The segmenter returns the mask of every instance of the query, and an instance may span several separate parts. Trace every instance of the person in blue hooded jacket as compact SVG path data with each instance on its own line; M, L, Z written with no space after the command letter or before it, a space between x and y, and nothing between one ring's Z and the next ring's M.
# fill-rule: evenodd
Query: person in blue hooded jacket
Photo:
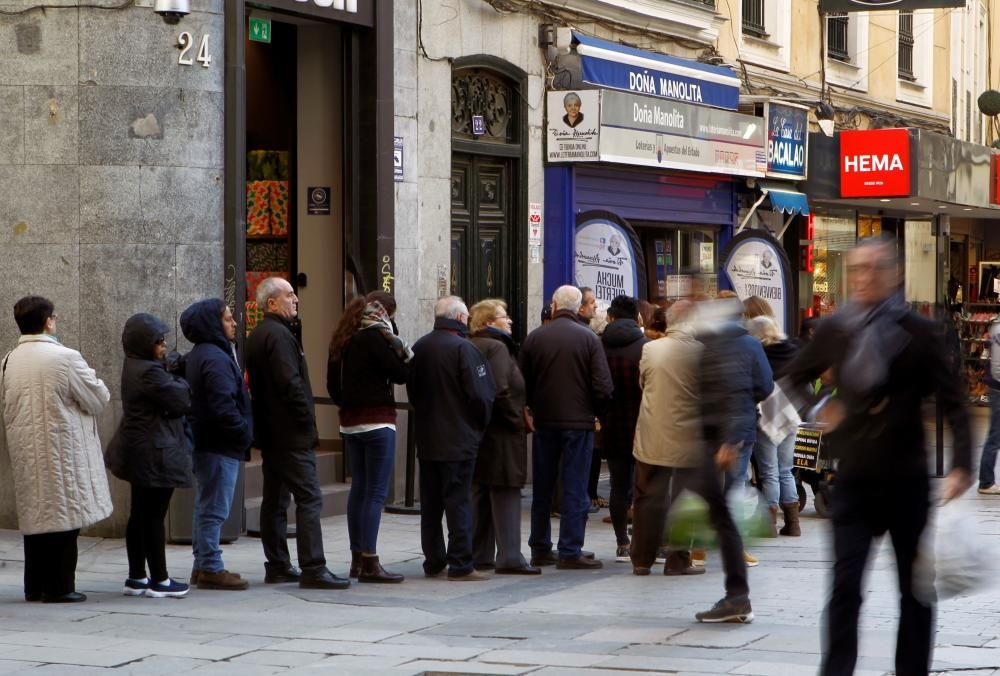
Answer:
M234 349L237 325L230 308L220 299L208 299L194 303L181 314L180 323L184 336L195 345L186 360L186 376L192 390L192 408L189 416L195 441L194 468L197 483L192 535L194 561L191 582L201 589L245 590L249 582L224 568L220 544L221 529L230 512L241 462L249 452L253 439L251 402Z

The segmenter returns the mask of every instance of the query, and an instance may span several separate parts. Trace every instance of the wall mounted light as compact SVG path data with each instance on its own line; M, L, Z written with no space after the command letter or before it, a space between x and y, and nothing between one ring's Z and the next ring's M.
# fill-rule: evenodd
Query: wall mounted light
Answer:
M819 126L824 134L829 137L833 136L835 125L835 110L831 104L825 101L821 101L816 108L815 112Z

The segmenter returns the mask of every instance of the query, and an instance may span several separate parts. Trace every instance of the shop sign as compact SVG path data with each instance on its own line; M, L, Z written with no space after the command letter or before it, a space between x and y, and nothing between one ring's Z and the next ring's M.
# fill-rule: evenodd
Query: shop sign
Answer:
M331 210L330 203L331 190L329 186L321 187L309 187L307 193L307 214L312 215L329 215Z
M965 0L820 0L820 11L824 13L839 12L854 12L884 10L894 10L911 11L916 9L965 7Z
M541 203L529 203L529 214L528 218L529 224L529 246L540 246L542 242L543 212L543 208Z
M595 161L599 159L600 92L596 90L580 90L578 91L549 91L547 98L548 123L547 136L547 158L550 162Z
M859 131L844 131L840 133L840 180L842 197L879 197L906 196L911 194L911 182L910 135L908 129L880 129Z
M807 168L808 108L782 103L768 102L765 106L765 118L767 122L767 176L796 180L806 179Z
M994 204L1000 204L1000 154L993 154L991 157L992 180L991 201Z
M764 177L766 169L766 155L764 147L764 120L759 117L609 90L602 90L601 95L600 160L628 164L756 177Z
M605 309L616 296L623 295L638 297L639 289L639 269L634 243L635 235L631 228L623 221L608 214L604 216L594 212L594 216L588 218L586 213L576 227L574 242L575 250L575 284L579 287L589 287L593 289L599 306Z
M581 58L582 79L586 82L603 87L731 110L738 109L740 84L739 78L728 67L714 66L676 57L658 54L574 33L578 53Z
M792 286L788 260L779 242L770 234L760 231L745 231L731 240L724 257L723 269L739 299L744 300L752 296L761 297L771 307L779 329L787 334Z

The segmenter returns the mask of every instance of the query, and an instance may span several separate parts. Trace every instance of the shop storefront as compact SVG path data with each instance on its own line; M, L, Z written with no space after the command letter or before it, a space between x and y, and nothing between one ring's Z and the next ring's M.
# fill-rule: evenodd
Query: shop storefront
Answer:
M600 304L607 305L616 295L627 294L654 302L689 296L714 296L719 288L719 255L733 234L738 213L737 188L746 177L764 177L766 168L764 120L737 112L740 80L728 69L641 51L574 34L575 45L582 62L582 81L594 88L549 92L545 181L545 259L544 292L548 297L561 284L571 283L594 288Z
M990 190L996 176L996 152L989 148L917 129L845 130L830 138L817 134L810 135L811 174L806 184L812 215L803 227L799 266L799 311L801 316L825 316L847 301L845 253L861 238L883 234L896 236L904 266L906 299L914 310L928 316L947 316L955 321L971 395L978 396L982 373L989 356L983 336L986 327L1000 312L1000 286L993 290L993 260L1000 260L1000 236L992 233L1000 222L1000 211Z

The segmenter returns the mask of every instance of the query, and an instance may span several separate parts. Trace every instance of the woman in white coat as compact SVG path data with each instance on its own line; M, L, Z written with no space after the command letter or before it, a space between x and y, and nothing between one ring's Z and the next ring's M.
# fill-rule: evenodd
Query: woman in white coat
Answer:
M113 509L95 417L110 401L109 391L79 353L60 344L54 334L57 319L52 302L36 295L19 299L13 310L21 335L18 344L3 361L0 389L4 435L11 462L19 527L24 537L25 571L24 578L25 600L53 603L86 601L86 596L75 591L78 531L109 516Z

